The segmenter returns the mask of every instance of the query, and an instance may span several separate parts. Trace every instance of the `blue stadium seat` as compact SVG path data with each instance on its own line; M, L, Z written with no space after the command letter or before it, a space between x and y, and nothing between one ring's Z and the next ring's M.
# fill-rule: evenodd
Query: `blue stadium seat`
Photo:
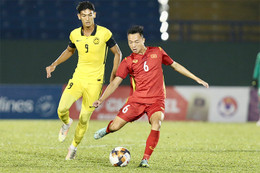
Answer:
M40 39L44 40L49 39L68 39L69 32L81 24L77 17L76 5L79 1L67 0L0 0L1 10L1 39ZM111 30L117 40L126 40L126 31L131 25L136 24L145 25L146 33L153 38L160 39L159 29L160 25L159 18L159 7L157 0L103 0L94 1L97 13L96 23L100 25L105 26ZM12 27L15 22L16 27Z

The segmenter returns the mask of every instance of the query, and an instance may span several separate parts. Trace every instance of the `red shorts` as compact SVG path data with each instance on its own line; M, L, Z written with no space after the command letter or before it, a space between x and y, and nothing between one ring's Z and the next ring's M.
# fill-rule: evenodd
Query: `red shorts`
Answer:
M152 104L148 104L132 102L127 102L120 110L117 116L123 119L128 122L131 122L136 120L143 116L146 113L148 117L149 121L151 117L155 112L160 111L163 113L164 113L165 106L164 101L159 101L157 102Z

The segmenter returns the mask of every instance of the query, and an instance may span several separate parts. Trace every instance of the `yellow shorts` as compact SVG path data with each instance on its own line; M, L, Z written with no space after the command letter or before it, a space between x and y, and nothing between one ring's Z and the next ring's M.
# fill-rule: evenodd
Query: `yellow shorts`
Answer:
M98 99L99 99L102 89L102 87L103 83L92 82L90 81L79 79L71 78L73 79L70 79L64 91L64 93L67 93L71 95L76 100L78 100L81 96L82 98L82 106L85 110L90 111L94 111L95 108L92 106L94 101L95 101Z

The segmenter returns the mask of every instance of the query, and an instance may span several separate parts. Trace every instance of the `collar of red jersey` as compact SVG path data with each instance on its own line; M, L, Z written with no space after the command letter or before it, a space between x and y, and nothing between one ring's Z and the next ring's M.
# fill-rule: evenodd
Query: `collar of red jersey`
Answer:
M141 57L146 55L147 53L150 48L149 46L145 47L147 48L144 54L143 55L141 54L136 53L132 53L133 56L141 56Z

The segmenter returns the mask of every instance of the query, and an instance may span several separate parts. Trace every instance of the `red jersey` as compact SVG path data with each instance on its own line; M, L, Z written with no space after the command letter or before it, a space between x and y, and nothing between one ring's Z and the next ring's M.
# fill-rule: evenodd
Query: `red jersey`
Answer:
M145 103L150 104L160 100L165 100L165 90L164 79L163 75L162 64L170 65L174 62L161 47L148 47L144 55L133 53L129 56L124 59L119 66L116 75L122 78L126 78L129 73L131 81L131 85L133 92L131 90L130 96L128 99L129 102L134 101L132 102Z

